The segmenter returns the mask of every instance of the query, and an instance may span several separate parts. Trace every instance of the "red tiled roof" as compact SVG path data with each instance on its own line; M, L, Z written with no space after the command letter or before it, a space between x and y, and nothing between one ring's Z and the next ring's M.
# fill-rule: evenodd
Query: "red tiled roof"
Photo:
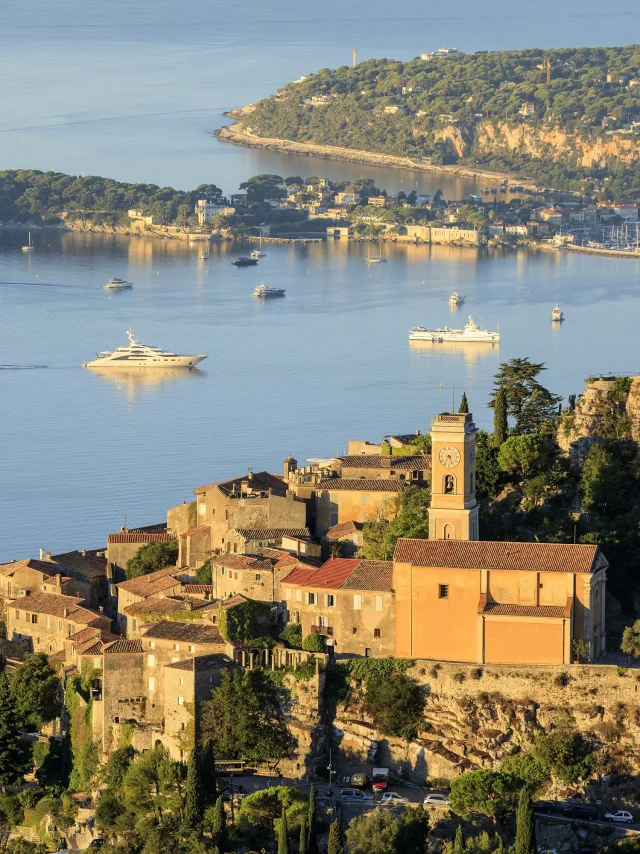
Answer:
M189 537L203 532L210 531L210 526L206 525L200 525L186 531L186 532L181 535L183 537Z
M404 455L373 455L362 454L358 455L350 455L337 458L340 462L343 469L354 468L384 469L397 470L430 470L432 465L432 457L428 454Z
M201 594L212 593L213 589L213 584L183 584L182 589L185 594Z
M241 570L256 566L257 563L261 563L263 568L271 569L271 563L265 560L259 562L254 555L229 554L214 557L213 562L218 565L234 569Z
M98 551L101 555L103 550L94 550L82 552L76 550L70 552L54 555L52 556L52 560L59 564L65 569L89 579L104 576L106 572L106 558L103 556L99 556Z
M145 544L155 542L168 542L175 539L174 535L167 533L147 533L143 531L129 531L118 533L108 534L107 543L120 544L124 544L128 543L135 544Z
M144 596L151 595L181 584L180 580L173 575L179 571L177 567L166 567L151 573L134 578L117 584L116 587L120 590L126 591L136 595Z
M105 618L103 614L80 606L84 599L77 597L37 592L30 595L18 598L11 603L12 608L35 614L41 613L69 620L78 624L91 624L95 621Z
M468 569L515 570L529 571L590 573L597 570L601 556L599 548L594 545L575 545L542 543L399 539L395 547L394 562L403 562L426 568L433 567Z
M332 558L317 569L298 567L283 579L282 583L298 584L303 586L339 589L344 583L361 561L357 559Z
M363 530L364 524L350 520L345 522L334 525L327 530L325 536L329 539L340 539L340 538Z
M104 647L104 654L118 654L141 653L143 652L142 643L140 639L120 639Z
M356 479L329 478L320 480L317 487L319 490L334 491L340 490L353 491L384 492L399 492L407 485L406 481L397 479Z
M390 561L383 561L363 560L358 565L344 583L341 589L358 590L385 591L391 591L393 587L393 563Z
M194 490L194 494L201 494L212 488L217 487L225 496L230 497L235 493L239 493L242 482L247 481L251 489L257 492L263 491L267 492L270 488L280 493L286 492L286 486L283 482L283 475L276 475L263 471L261 472L255 472L215 483L208 484L199 487Z
M60 567L52 561L39 560L35 559L24 559L0 565L0 576L8 577L12 575L19 569L31 568L40 572L47 576L59 575L62 574Z

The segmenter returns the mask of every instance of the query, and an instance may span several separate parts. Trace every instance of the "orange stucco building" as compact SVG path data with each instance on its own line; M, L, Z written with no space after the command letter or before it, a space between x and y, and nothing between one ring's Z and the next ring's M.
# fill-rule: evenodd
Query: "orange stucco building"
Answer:
M597 546L515 542L483 542L479 540L478 506L475 497L475 428L471 414L442 414L435 417L432 432L433 486L429 540L398 540L394 556L393 585L396 596L396 656L491 664L563 664L575 659L575 641L585 641L591 661L606 652L605 603L607 562Z

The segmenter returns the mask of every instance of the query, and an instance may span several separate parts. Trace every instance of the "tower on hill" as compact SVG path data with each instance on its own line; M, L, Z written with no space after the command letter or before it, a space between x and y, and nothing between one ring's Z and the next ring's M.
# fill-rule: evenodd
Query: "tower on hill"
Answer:
M429 512L429 539L479 540L479 510L475 496L475 438L478 431L470 413L443 413L435 417L431 428L432 448L432 497Z

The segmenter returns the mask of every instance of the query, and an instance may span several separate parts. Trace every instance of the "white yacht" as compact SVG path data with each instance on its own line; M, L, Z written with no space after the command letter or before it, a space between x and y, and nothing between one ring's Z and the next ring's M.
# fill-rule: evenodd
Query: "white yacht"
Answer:
M103 285L104 289L113 290L117 290L130 289L134 287L132 283L117 277L111 277L107 283Z
M83 364L83 367L92 368L165 368L169 367L180 368L191 368L208 356L204 355L181 355L155 347L147 346L136 341L131 330L128 330L129 344L117 348L114 352L104 351L98 354L94 360Z
M256 249L251 251L250 256L251 258L258 259L265 256L266 253L262 252L261 249Z
M30 252L33 251L34 247L31 240L31 234L29 231L28 236L28 244L22 246L22 251L26 253L26 252Z
M412 327L409 334L409 339L413 340L430 341L436 343L448 342L471 343L487 342L492 343L499 343L500 337L498 332L492 332L478 328L470 315L468 321L463 329L453 329L447 326L440 328L430 330L424 327Z
M552 309L552 314L551 318L552 322L561 322L565 319L562 311L557 304L556 304L553 310Z
M269 287L262 283L257 286L253 292L252 296L262 299L277 297L284 297L286 293L286 289L281 289Z
M456 307L462 304L465 300L465 296L462 296L455 292L450 295L449 302L450 306Z

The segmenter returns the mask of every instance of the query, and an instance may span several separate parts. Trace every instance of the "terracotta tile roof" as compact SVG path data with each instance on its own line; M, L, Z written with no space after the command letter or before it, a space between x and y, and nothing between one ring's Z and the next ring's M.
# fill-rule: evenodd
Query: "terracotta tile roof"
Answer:
M40 613L70 620L78 624L91 624L98 620L105 619L103 614L80 606L80 602L84 602L83 598L38 592L14 600L11 604L12 608L31 613Z
M148 543L157 542L168 542L175 539L174 535L167 533L148 533L144 531L130 531L117 533L108 534L107 543L120 544L130 543L143 545Z
M163 621L148 629L144 634L145 638L181 641L199 644L226 644L218 629L213 626L196 625L180 622Z
M328 478L319 480L317 488L320 490L333 491L343 490L354 491L385 492L399 492L407 485L406 481L395 479L356 479Z
M306 528L285 528L263 529L235 529L235 533L247 541L275 539L280 539L283 537L300 538L307 539L311 537L310 530Z
M204 594L213 592L213 584L183 584L182 589L185 594Z
M248 597L247 597L242 594L236 594L231 597L220 601L220 606L223 608L228 608L249 601Z
M213 562L218 565L233 569L246 569L256 564L256 557L253 555L227 554L214 557ZM263 561L270 569L272 565L266 561Z
M181 535L181 537L188 537L211 530L209 525L200 525L186 531L186 532Z
M571 545L542 543L399 539L395 548L394 562L404 562L423 567L441 567L467 569L518 570L529 571L591 573L598 568L601 556L599 548L594 545Z
M337 458L341 463L343 469L354 468L384 469L393 470L430 470L432 465L431 455L424 454L408 455L373 455L362 454L358 455L350 455Z
M497 603L486 603L482 609L479 608L478 613L494 616L541 617L563 618L570 617L571 613L571 599L566 606L527 606L511 604Z
M161 597L157 598L149 598L132 604L124 609L124 613L128 616L149 615L159 618L165 616L169 619L172 614L180 614L190 611L204 611L211 608L216 609L220 606L218 600L191 599L187 597Z
M192 658L166 664L165 667L184 671L204 671L221 667L233 667L233 662L227 655L220 653L216 653L202 656L195 656Z
M108 643L117 640L118 636L109 631L95 627L87 627L66 638L65 641L71 641L77 652L79 648L99 641L104 643Z
M404 444L410 444L416 440L420 436L417 432L406 434L387 434L384 438L390 439L394 439Z
M59 564L62 568L78 575L83 576L88 580L106 575L106 566L107 562L105 557L98 554L99 550L85 551L84 555L81 551L75 550L71 552L53 555L52 560Z
M241 485L244 481L248 481L251 489L256 492L268 492L270 489L280 494L286 492L287 488L283 481L282 475L276 475L264 471L260 472L252 472L250 479L248 474L223 481L206 485L199 487L194 490L194 494L201 494L212 488L217 487L226 497L231 497L235 494L239 495L241 489Z
M282 580L282 584L295 584L308 587L339 589L361 561L357 559L332 558L317 569L299 567L294 570Z
M119 583L115 586L119 589L140 596L146 596L151 595L181 584L180 580L173 575L179 571L177 567L167 567L160 570Z
M358 565L344 583L340 589L387 592L393 589L393 561L383 561L363 560Z
M142 643L140 639L121 639L105 646L104 650L104 654L127 654L142 653L143 651Z
M104 644L100 641L99 641L91 645L85 645L80 649L76 648L76 653L79 655L94 656L98 655L102 655L104 648Z
M365 524L353 521L345 521L347 522L340 523L329 528L326 532L325 536L329 539L338 539L363 530L364 525Z
M0 576L9 577L19 570L28 568L36 570L47 576L59 575L62 574L61 568L51 561L32 559L29 558L0 565Z

